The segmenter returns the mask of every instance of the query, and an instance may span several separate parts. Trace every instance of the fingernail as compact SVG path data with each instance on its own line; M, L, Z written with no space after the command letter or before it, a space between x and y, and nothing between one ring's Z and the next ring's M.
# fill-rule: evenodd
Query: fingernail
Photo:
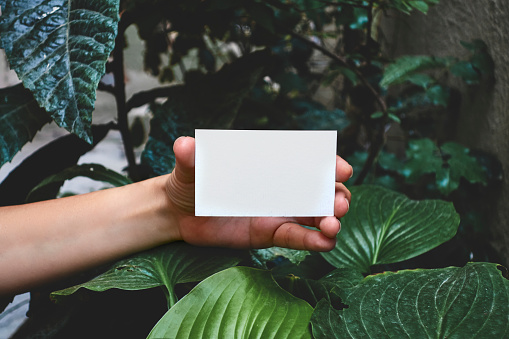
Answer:
M354 171L353 173L353 168L351 165L352 170L351 173L350 178L353 177Z
M347 198L345 198L345 200L347 204L347 210L349 210L349 202Z
M342 227L341 222L338 218L339 226L338 234L340 232Z

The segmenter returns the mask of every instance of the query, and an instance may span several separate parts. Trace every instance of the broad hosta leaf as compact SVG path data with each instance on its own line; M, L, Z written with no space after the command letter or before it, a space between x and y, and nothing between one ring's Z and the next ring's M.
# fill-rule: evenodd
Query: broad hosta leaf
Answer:
M451 203L439 200L429 200L417 201L411 200L404 195L378 186L351 186L352 198L350 209L346 216L342 218L342 231L338 234L337 245L331 252L321 253L326 260L336 267L351 267L356 268L365 273L369 272L372 265L387 264L406 260L428 251L452 238L456 232L459 224L459 216Z
M32 140L38 130L42 128L45 124L51 121L50 117L44 110L39 107L32 94L21 85L0 89L0 166L7 162L11 161L15 154L28 142Z
M76 165L66 169L59 173L48 177L31 190L27 198L27 201L35 201L33 197L38 197L45 196L45 191L49 186L53 192L53 184L58 183L61 185L64 181L72 179L76 177L87 177L93 180L105 182L117 187L129 184L133 182L125 176L109 169L108 169L101 165L97 164L84 164L80 165ZM40 198L35 200L41 200Z
M62 296L70 295L79 289L84 288L95 291L103 291L113 288L128 290L141 290L160 286L164 286L168 292L169 306L173 305L177 300L173 290L176 283L182 283L200 281L213 274L224 269L235 265L241 260L240 252L232 250L200 247L195 247L182 242L178 242L157 248L117 262L111 269L99 276L87 282L58 291L52 293L51 296L56 299Z
M393 63L387 66L380 84L382 87L386 87L392 84L399 84L410 79L415 80L411 76L416 72L438 68L447 67L455 59L447 58L440 58L429 56L402 56Z
M39 105L51 114L56 123L90 142L91 138L90 128L96 88L105 70L105 64L113 48L117 31L119 0L92 0L88 1L74 0L0 0L2 15L0 19L0 48L5 49L11 68L15 70L25 87L32 91Z
M471 183L481 183L486 184L486 174L481 166L475 158L469 155L469 149L459 144L452 142L446 143L438 147L429 139L410 140L407 155L407 161L400 171L400 172L409 182L413 182L425 173L435 173L437 187L442 193L447 195L458 188L460 182L460 178L463 177Z
M153 104L151 108L154 116L151 122L150 136L142 154L142 163L151 167L156 175L169 173L173 168L175 160L172 147L175 140L180 136L184 135L193 136L195 128L230 128L240 106L242 102L261 75L265 65L272 59L267 50L258 52L251 53L225 66L217 73L204 75L190 72L186 75L186 84L182 86L175 86L168 94L168 100L163 104Z
M233 339L240 338L310 338L308 326L313 309L304 301L294 297L279 287L274 281L268 271L260 270L244 267L234 267L218 273L204 280L165 314L152 330L148 338L229 338Z
M350 307L340 311L334 310L326 300L319 303L312 317L313 334L317 339L348 338L507 338L509 334L509 281L502 276L496 264L484 263L472 263L462 268L453 267L431 270L408 270L395 273L390 272L365 278L361 283L350 289L340 291L341 300Z

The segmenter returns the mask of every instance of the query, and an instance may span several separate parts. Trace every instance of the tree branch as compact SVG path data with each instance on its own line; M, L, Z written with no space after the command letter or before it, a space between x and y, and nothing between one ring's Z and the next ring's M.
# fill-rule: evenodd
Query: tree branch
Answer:
M128 164L128 169L129 177L134 181L138 181L138 175L137 166L134 153L134 149L128 125L125 86L124 60L123 49L125 44L124 35L126 28L135 20L129 16L125 14L123 14L119 23L118 33L115 42L115 47L113 51L113 61L111 65L114 77L114 84L113 93L115 97L117 108L118 127L121 134L125 153Z
M382 112L387 113L387 106L385 102L381 96L373 87L364 76L356 67L352 66L348 63L347 59L337 55L334 53L299 34L285 28L282 28L289 34L293 37L300 40L309 46L323 53L323 54L339 64L348 68L354 72L362 83L372 94L380 107Z

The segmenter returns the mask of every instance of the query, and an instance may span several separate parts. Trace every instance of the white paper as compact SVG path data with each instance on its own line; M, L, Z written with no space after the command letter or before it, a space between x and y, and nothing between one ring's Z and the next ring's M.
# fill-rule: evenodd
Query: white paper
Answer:
M337 131L295 131L241 130L196 130L195 207L195 215L200 216L333 216L334 210L336 151Z

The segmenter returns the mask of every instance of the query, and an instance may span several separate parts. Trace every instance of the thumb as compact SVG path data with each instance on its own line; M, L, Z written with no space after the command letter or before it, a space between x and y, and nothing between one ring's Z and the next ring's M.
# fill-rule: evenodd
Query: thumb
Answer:
M175 142L173 148L175 154L176 162L174 173L178 181L182 183L194 183L195 171L194 173L195 161L195 139L191 137L179 137Z

